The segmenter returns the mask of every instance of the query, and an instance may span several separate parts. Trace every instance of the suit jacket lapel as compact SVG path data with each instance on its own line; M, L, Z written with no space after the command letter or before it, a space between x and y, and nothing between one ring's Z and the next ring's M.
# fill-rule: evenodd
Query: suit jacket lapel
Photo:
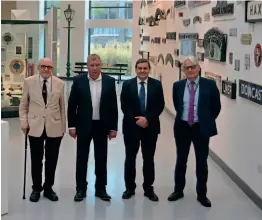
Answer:
M102 102L103 98L105 95L107 85L106 80L106 78L102 76L101 89L101 93L100 102Z
M180 95L179 96L181 100L180 99L181 103L183 103L184 93L187 80L183 80L181 83L180 92L179 90Z
M152 85L152 81L150 77L148 77L148 81L147 84L148 82L147 87L147 98L146 109L147 111L149 101L150 101L152 94L153 90Z
M198 105L197 103L198 107L198 112L200 107L201 108L202 105L201 104L202 98L200 97L203 97L204 89L205 91L205 86L203 85L203 81L201 77L199 77L199 90Z
M138 94L137 78L137 77L136 77L132 79L131 88L132 86L131 90L133 94L133 96L134 96L136 101L138 105L139 106L140 106L140 102Z

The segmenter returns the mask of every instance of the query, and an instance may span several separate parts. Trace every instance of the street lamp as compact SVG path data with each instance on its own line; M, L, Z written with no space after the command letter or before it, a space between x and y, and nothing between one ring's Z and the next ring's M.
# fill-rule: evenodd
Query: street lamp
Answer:
M67 60L67 73L66 71L67 80L69 79L70 75L70 29L75 27L70 27L70 24L73 19L75 11L72 9L71 8L70 4L68 4L68 7L64 12L65 17L68 23L68 26L63 28L67 28L68 30L68 43Z

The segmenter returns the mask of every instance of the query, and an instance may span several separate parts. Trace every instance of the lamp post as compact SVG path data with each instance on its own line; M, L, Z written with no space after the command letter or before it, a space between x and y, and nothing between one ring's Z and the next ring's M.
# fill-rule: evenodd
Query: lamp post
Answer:
M70 4L68 4L68 7L64 12L65 17L68 23L68 26L63 28L67 28L68 30L68 43L67 60L67 69L66 74L67 80L69 79L70 75L70 29L75 27L71 27L70 24L73 19L73 18L75 11L72 9L71 8Z

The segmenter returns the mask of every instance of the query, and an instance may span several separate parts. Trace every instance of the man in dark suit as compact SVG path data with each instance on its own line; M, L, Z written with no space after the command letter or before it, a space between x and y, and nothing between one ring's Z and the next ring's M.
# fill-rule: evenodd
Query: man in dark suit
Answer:
M76 175L76 194L74 198L75 201L82 201L86 197L87 183L86 179L87 173L87 165L91 140L93 139L94 143L95 170L96 178L96 182L95 186L96 190L95 195L105 201L110 201L111 197L106 193L107 177L107 139L115 138L117 134L118 115L117 100L114 78L101 74L101 68L102 64L99 56L95 54L91 54L88 58L87 62L88 70L88 74L79 75L75 77L73 83L68 103L68 124L70 137L77 138L77 152Z
M136 63L135 67L136 69L137 77L126 81L123 84L121 95L121 107L124 114L123 125L123 131L126 155L125 164L125 174L124 172L125 180L126 190L123 194L122 199L128 199L135 194L136 185L135 181L136 173L136 156L138 152L140 144L141 142L141 147L143 158L143 166L144 184L143 182L144 195L153 201L158 201L158 198L153 189L153 183L155 178L154 161L154 157L158 135L160 132L160 124L159 117L163 110L165 105L164 100L162 85L160 81L149 77L149 73L151 68L148 60L144 59L139 59Z
M209 150L209 141L211 137L217 134L216 122L215 121L219 114L221 109L220 96L219 91L214 81L199 76L199 71L200 67L196 58L194 57L187 57L183 64L183 70L187 78L183 80L175 82L173 86L173 101L176 112L177 112L174 127L174 134L176 142L177 152L177 158L175 172L175 188L173 193L168 198L169 201L176 201L184 196L183 191L186 183L185 178L187 164L187 160L191 143L192 141L194 146L196 159L196 170L197 184L196 188L197 192L197 199L204 207L211 207L211 201L206 197L207 191L208 168L207 161Z

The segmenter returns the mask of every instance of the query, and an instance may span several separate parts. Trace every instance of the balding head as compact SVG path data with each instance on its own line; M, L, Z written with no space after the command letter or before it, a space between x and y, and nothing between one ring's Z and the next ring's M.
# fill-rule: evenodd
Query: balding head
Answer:
M51 59L46 57L47 58L42 58L39 62L38 68L39 72L40 75L45 79L49 78L52 74L53 67L53 63Z

